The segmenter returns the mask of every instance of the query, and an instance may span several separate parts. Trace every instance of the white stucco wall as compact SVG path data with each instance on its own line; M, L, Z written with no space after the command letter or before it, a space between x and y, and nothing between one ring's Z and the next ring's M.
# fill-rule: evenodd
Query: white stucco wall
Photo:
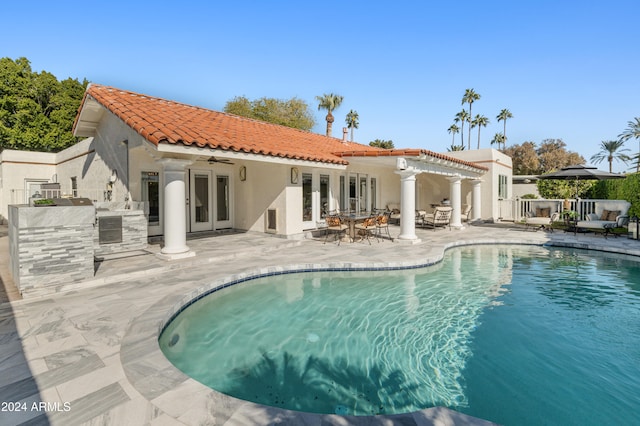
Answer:
M513 199L512 170L512 161L510 157L494 149L488 148L477 150L447 152L446 155L456 158L475 163L482 166L488 167L489 171L481 178L482 206L481 218L490 221L497 220L506 213L500 211L500 201L498 191L499 175L503 175L507 177L507 199ZM471 185L467 182L463 182L463 195L467 185Z
M11 150L5 150L0 153L0 223L7 223L9 204L22 204L26 202L25 195L28 180L37 180L47 182L53 182L56 178L56 153L48 153Z

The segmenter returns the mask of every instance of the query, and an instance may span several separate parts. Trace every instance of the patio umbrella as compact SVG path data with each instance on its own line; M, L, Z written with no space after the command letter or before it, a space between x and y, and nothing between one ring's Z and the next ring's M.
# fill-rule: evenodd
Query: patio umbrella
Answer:
M557 171L538 176L539 179L552 180L576 180L576 190L575 195L577 199L578 190L577 185L577 181L582 180L597 180L618 179L627 177L623 174L615 173L599 170L595 167L583 165L574 165L565 167Z

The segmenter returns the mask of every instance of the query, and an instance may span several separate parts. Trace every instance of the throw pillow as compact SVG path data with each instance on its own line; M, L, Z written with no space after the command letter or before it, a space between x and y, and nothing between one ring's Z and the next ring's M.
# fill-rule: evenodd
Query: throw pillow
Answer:
M607 220L610 221L616 221L618 216L620 215L621 211L617 210L615 211L609 211L609 214Z
M550 217L550 208L536 208L536 217L544 217L546 218Z
M610 212L610 211L605 209L602 213L600 219L600 220L605 221L610 220L608 219Z

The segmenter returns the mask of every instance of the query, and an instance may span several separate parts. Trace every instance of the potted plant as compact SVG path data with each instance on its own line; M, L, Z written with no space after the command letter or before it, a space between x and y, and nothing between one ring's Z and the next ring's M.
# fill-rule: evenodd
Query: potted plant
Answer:
M40 199L34 199L33 202L34 207L38 207L55 206L55 204L53 200L49 198L42 198Z

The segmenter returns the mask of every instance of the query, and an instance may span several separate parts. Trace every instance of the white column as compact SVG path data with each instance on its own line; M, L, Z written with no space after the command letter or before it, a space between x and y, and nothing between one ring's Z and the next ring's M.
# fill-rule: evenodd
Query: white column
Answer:
M450 197L452 209L453 209L450 222L450 226L455 229L461 229L465 228L462 226L460 212L461 214L461 182L462 178L459 176L453 176L448 178L450 185Z
M476 221L481 220L481 179L473 179L472 182L472 221Z
M186 243L186 184L185 180L186 174L186 168L193 161L180 159L164 158L158 161L163 166L164 186L164 246L158 256L166 260L171 260L188 257L195 256L195 252L191 251Z
M396 240L399 242L408 242L415 243L420 241L415 233L415 187L417 171L411 170L395 170L401 177L400 208L401 212L400 225L401 231Z

